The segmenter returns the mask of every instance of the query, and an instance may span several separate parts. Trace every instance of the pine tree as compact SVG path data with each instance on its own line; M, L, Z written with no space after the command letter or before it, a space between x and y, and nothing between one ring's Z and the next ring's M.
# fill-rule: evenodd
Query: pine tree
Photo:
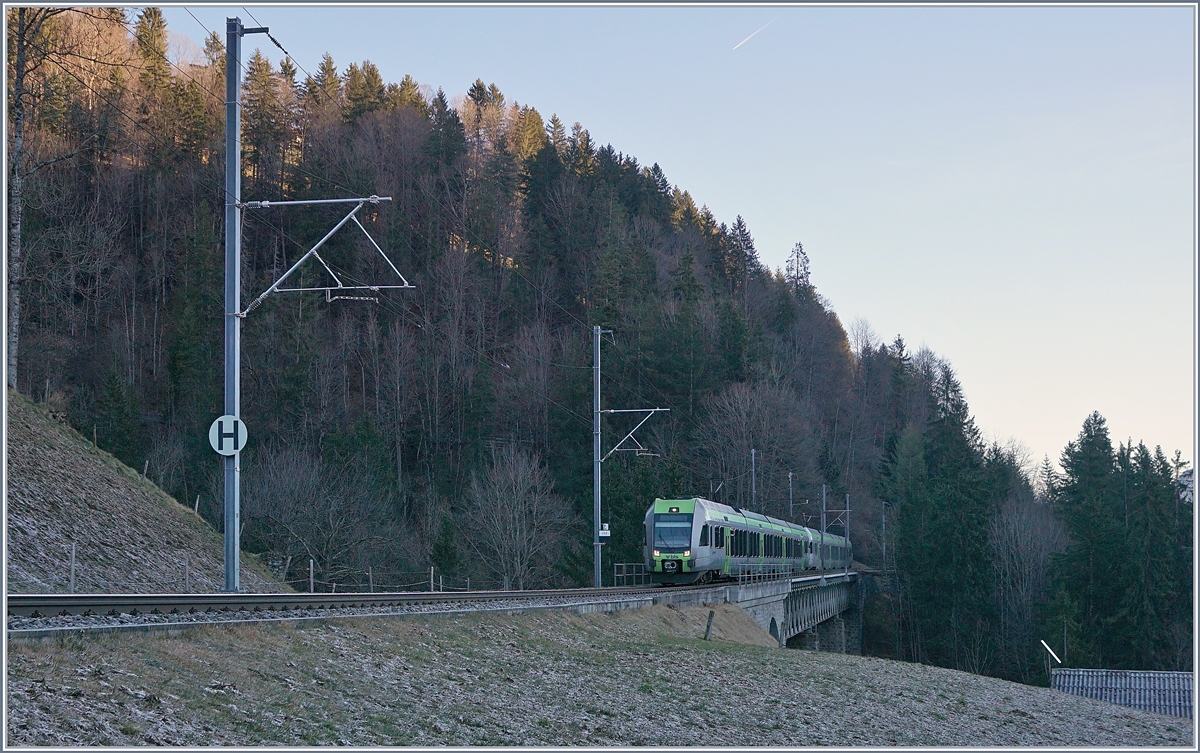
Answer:
M735 243L735 247L740 256L740 265L747 276L753 276L761 273L763 268L758 256L752 236L743 218L739 214L730 230Z
M217 72L219 79L223 81L225 76L225 66L226 56L224 46L218 33L214 30L205 38L204 45L204 53L206 64Z
M935 417L924 432L912 424L902 433L894 458L885 473L884 494L897 508L896 561L903 589L905 635L908 655L915 660L981 673L986 672L990 664L991 584L988 545L993 499L986 480L978 434L955 376L948 366L943 365L935 372L932 398L936 407Z
M1190 602L1190 579L1179 574L1191 570L1190 557L1182 556L1177 544L1175 512L1179 497L1175 485L1175 471L1159 447L1152 453L1142 442L1136 448L1122 445L1116 453L1114 488L1120 489L1127 515L1122 536L1125 545L1122 552L1115 612L1110 633L1115 640L1106 652L1109 666L1164 669L1177 667L1178 659L1171 627L1190 624L1190 619L1178 620L1182 615L1190 615L1190 603L1186 610L1178 609L1181 603Z
M505 98L494 82L488 86L487 95L488 104L499 108L503 108L505 103Z
M101 391L96 403L96 435L100 446L131 467L137 467L142 459L145 447L145 435L138 418L139 408L137 398L115 372L110 371L105 377Z
M307 77L303 87L307 107L319 110L330 108L341 109L341 80L338 74L336 64L327 52L322 58L315 76Z
M134 30L138 53L141 60L141 69L139 76L141 83L149 92L164 89L170 80L169 62L167 56L168 46L166 22L161 10L156 7L147 7L142 10Z
M296 77L298 73L297 67L289 57L285 57L280 64L280 74L287 84L292 88L296 88Z
M1055 571L1073 603L1078 605L1083 633L1095 637L1093 654L1080 658L1079 666L1103 666L1117 657L1109 655L1104 633L1110 628L1113 616L1111 589L1118 579L1124 513L1119 506L1119 496L1113 488L1116 460L1105 420L1099 413L1093 413L1085 420L1080 435L1069 443L1060 460L1063 471L1061 479L1056 483L1053 498L1056 511L1066 527L1071 542L1066 552L1055 557Z
M265 191L268 185L279 186L281 179L280 170L282 166L280 156L287 127L288 118L285 108L281 83L270 62L260 51L256 50L246 66L246 77L243 87L243 141L246 164L250 167L252 181L261 183L251 191Z
M550 144L555 150L560 160L565 163L568 158L568 143L564 126L557 114L553 114L546 128L548 137Z
M570 166L578 176L589 176L594 173L596 166L596 153L589 132L577 121L573 126L567 145L567 158L563 161Z
M809 260L801 242L797 242L793 247L786 264L786 279L794 295L799 298L811 296L811 290Z
M389 84L385 93L385 109L393 110L405 107L413 108L424 117L429 117L429 105L421 95L419 86L411 75L405 75L399 85Z
M528 106L523 106L518 110L517 121L512 133L512 138L508 143L515 158L521 163L537 154L547 142L547 138L543 121L537 110Z
M425 149L435 163L449 165L458 157L466 153L466 140L463 125L458 114L449 104L443 91L439 88L431 104L432 129Z
M366 113L384 108L385 87L377 67L369 61L364 61L360 69L354 62L349 66L344 77L345 116L347 121L353 122Z
M489 103L487 86L482 79L477 78L473 85L467 90L467 98L473 102L477 107L482 108L486 107Z

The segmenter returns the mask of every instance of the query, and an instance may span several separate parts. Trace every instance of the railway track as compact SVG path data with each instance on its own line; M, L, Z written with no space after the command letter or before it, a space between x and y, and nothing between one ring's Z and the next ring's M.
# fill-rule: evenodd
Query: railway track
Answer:
M277 593L153 594L9 594L6 600L7 614L11 617L50 617L76 615L87 616L154 615L239 612L253 613L400 607L433 604L459 604L556 599L582 600L654 594L658 589L644 587L563 589L512 591L358 593Z

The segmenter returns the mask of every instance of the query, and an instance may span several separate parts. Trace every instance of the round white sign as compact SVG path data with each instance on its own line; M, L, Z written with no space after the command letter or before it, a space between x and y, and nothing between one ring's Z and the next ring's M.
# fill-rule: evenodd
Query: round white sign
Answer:
M231 415L223 415L215 420L209 429L209 439L211 447L219 454L228 456L237 454L245 445L248 436L245 424L236 417Z

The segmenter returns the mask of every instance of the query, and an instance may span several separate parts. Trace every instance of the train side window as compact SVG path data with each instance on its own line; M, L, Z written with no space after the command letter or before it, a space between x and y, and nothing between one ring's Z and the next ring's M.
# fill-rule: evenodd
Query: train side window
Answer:
M718 527L715 529L716 533L716 542L715 546L718 548L725 548L725 527Z
M709 546L709 526L707 525L702 526L699 543L699 546Z

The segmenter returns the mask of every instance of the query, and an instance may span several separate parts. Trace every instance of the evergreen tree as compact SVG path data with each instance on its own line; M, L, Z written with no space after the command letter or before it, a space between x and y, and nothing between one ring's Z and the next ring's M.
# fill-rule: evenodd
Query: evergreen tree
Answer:
M487 86L482 79L477 78L473 85L467 90L467 98L476 104L480 108L486 107L488 103L488 95Z
M547 142L547 138L543 121L537 110L528 106L522 106L518 111L516 124L512 131L512 136L508 143L513 154L519 163L523 163L537 154Z
M573 126L572 131L567 143L567 158L563 161L572 168L577 176L591 176L596 168L596 154L588 131L577 121Z
M207 65L215 70L219 79L223 81L225 76L225 62L226 58L224 46L218 33L213 31L205 38L204 45L204 54Z
M1112 623L1112 588L1118 579L1124 513L1118 506L1120 497L1114 491L1115 455L1104 417L1094 412L1085 420L1080 435L1069 443L1061 456L1062 476L1055 486L1053 498L1056 510L1066 527L1071 542L1066 552L1055 557L1055 570L1072 602L1078 607L1082 633L1089 638L1089 645L1078 646L1079 666L1104 666L1115 658L1109 649L1112 644L1105 636Z
M738 215L731 229L731 233L736 249L740 256L740 266L747 276L758 274L763 269L760 261L750 232L743 218Z
M156 91L165 88L171 79L167 55L168 47L166 22L160 8L148 7L142 10L134 30L138 54L141 61L140 81L147 90Z
M144 432L138 417L139 407L137 398L115 372L110 371L105 378L96 405L95 425L98 444L127 465L137 468L140 464L146 448Z
M252 191L266 191L268 185L279 186L281 179L281 166L280 153L286 132L288 118L285 107L281 83L270 62L260 51L256 50L246 66L247 73L243 86L243 142L246 163L251 167Z
M385 88L377 67L369 61L364 61L361 68L352 62L344 75L345 118L352 123L366 113L381 109L385 106Z
M466 140L462 122L458 114L449 104L443 91L439 88L431 104L431 115L432 127L426 150L435 163L449 166L457 158L466 153Z
M296 78L298 71L297 67L290 57L285 57L280 64L280 74L289 87L295 89L297 85Z
M308 107L317 109L336 108L341 110L341 80L338 74L336 64L327 52L322 58L315 76L307 77L304 84L304 93Z
M399 84L388 84L385 93L385 109L393 110L405 107L413 108L424 117L429 117L429 106L421 94L417 83L410 75L406 75Z
M804 297L809 296L811 290L809 260L801 242L797 242L793 247L786 264L786 279L795 297Z
M901 437L895 456L885 474L884 495L897 506L896 564L901 579L907 653L914 660L981 673L990 669L991 579L988 546L993 497L986 482L978 436L956 378L948 366L942 365L935 374L932 396L936 407L936 416L924 432L911 424Z
M560 160L565 162L567 158L568 143L564 126L562 122L555 113L554 113L546 127L547 134L550 144L555 150Z

